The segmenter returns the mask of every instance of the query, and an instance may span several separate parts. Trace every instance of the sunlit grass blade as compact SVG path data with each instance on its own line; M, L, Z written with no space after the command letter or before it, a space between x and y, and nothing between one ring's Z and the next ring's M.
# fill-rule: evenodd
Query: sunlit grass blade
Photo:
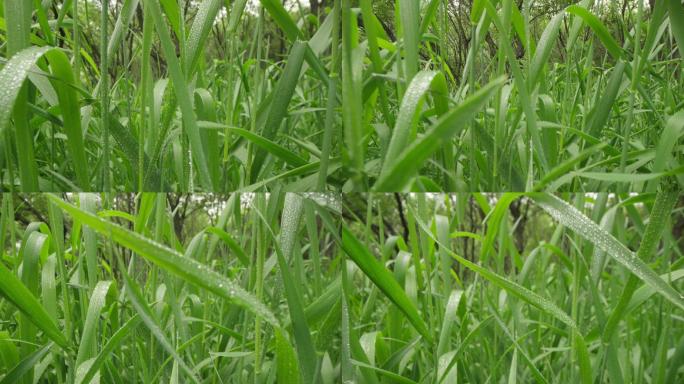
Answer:
M76 365L79 366L88 359L95 357L97 350L97 332L100 315L106 304L107 296L116 296L115 288L111 281L99 281L94 289L90 298L87 315L85 321L76 359Z

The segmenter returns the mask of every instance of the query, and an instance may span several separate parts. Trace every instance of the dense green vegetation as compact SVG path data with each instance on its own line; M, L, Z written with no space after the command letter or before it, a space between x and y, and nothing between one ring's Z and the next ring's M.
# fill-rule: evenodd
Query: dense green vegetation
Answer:
M71 195L65 200L49 195L3 195L0 282L0 383L32 383L34 379L53 383L128 382L312 382L313 376L331 378L340 342L331 342L339 327L339 218L340 200L334 196L279 194L232 195L228 198L205 195Z
M247 194L217 195L137 194L3 195L0 233L0 383L168 382L333 383L577 382L586 383L672 383L684 380L683 273L684 198L666 187L658 193L637 195L575 194L562 199L549 194L343 194Z
M367 383L684 383L684 97L684 2L677 0L0 0L0 261L0 383Z
M354 264L343 271L343 302L342 345L341 378L361 382L412 383L501 382L576 383L678 383L684 376L684 328L682 324L682 251L683 200L677 193L663 192L655 196L572 195L565 200L546 194L517 195L417 194L408 196L387 194L345 195L343 249Z
M659 178L675 174L683 182L681 137L684 131L682 61L684 46L684 7L676 0L649 1L487 0L306 1L188 0L5 0L0 3L0 50L4 58L0 76L0 139L1 189L12 191L262 191L285 185L288 190L385 191L414 190L441 191L654 191Z

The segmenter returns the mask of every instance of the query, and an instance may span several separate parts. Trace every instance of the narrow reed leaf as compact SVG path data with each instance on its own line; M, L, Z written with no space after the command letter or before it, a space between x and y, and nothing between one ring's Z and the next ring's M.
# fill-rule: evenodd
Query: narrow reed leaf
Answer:
M383 265L379 263L366 247L350 232L348 228L343 227L342 232L342 247L345 252L361 269L364 273L407 317L413 326L427 341L431 341L432 337L426 325L415 307L389 271Z
M593 221L569 204L552 195L535 193L530 196L548 213L557 221L586 239L613 258L630 272L655 289L658 293L678 307L684 310L684 297L662 279L645 263L613 236L600 227Z

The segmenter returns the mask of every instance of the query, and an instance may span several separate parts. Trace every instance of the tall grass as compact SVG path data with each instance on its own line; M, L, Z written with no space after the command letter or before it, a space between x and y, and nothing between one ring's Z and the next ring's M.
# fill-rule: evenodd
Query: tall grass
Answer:
M394 31L403 31L394 42L386 35L381 38L384 54L374 57L373 41L378 31L368 32L374 26L364 23L368 45L366 63L371 62L360 81L364 85L362 141L348 136L350 158L358 157L348 165L364 177L349 180L346 190L405 191L551 191L652 190L657 179L672 173L682 182L680 151L661 148L660 136L667 125L676 125L681 134L681 100L658 97L681 88L681 59L677 52L679 6L662 2L647 11L642 2L629 3L636 9L622 14L625 31L616 30L601 19L611 17L611 4L585 0L564 8L553 2L535 7L529 2L497 1L474 1L469 9L438 1L424 2L420 11L397 1ZM466 57L463 67L453 67L444 48L453 34L466 36L456 48ZM389 103L399 106L395 120L374 112L385 102L380 95L389 95ZM440 12L457 25L447 28L440 24ZM661 156L672 162L664 169L654 167ZM545 6L557 11L539 18ZM359 128L345 123L346 130ZM486 96L478 92L491 89ZM465 12L471 17L463 22Z
M0 73L3 89L0 125L2 132L2 186L3 190L40 191L196 191L266 190L281 184L295 190L339 189L333 175L340 167L340 149L333 145L338 129L335 104L338 72L332 63L338 49L329 45L339 35L338 16L302 28L280 2L264 1L262 5L273 17L265 21L245 0L230 4L216 0L198 2L172 1L155 2L82 0L65 2L61 8L51 2L7 1L2 9L6 20L16 20L3 29L5 66ZM56 66L48 57L52 51L69 55L71 64ZM286 34L280 39L281 26Z
M265 191L282 186L289 190L384 191L654 191L659 179L674 175L682 185L682 57L684 9L675 0L655 1L653 9L640 1L625 1L622 8L608 2L477 0L470 5L445 1L317 1L317 15L303 2L266 0L225 2L219 0L142 2L137 0L5 1L1 10L6 24L0 33L4 66L0 72L0 112L2 189L26 191Z
M2 255L0 262L0 383L26 381L71 383L106 382L246 382L334 382L334 374L321 361L334 361L338 343L330 342L339 323L339 219L340 200L334 195L253 194L220 196L145 194L135 195L109 195L71 194L67 196L3 194ZM18 236L16 245L5 241L11 236Z
M576 194L563 199L549 194L422 194L402 195L380 194L346 194L342 246L347 258L345 301L348 305L349 333L342 343L350 343L349 374L362 382L542 382L677 382L681 376L682 327L681 234L674 227L682 221L681 196L665 188L661 193L640 195Z
M664 184L656 194L577 194L560 197L549 194L344 194L203 194L77 194L55 195L3 194L0 227L0 382L189 382L322 383L349 382L404 383L491 382L674 383L684 378L682 271L682 195Z

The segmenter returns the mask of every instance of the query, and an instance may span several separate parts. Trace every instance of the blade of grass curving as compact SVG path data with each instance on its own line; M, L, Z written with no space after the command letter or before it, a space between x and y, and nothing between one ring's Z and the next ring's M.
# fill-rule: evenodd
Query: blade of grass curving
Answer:
M81 123L81 116L78 95L75 89L76 84L74 74L68 59L65 53L59 50L54 49L47 52L45 55L49 62L52 74L56 79L51 80L59 101L62 115L65 132L67 136L68 146L79 187L85 190L89 189L89 183L88 164L85 149L85 145Z
M438 115L445 113L448 107L448 101L447 97L448 93L445 76L440 72L432 71L420 71L415 76L404 94L389 144L386 152L384 156L383 165L381 173L386 173L391 165L393 160L397 158L410 140L415 135L418 116L417 112L419 111L424 98L428 91L432 91L435 96L436 107Z
M389 166L386 172L381 173L377 181L373 186L373 191L396 191L404 189L411 179L424 164L427 159L445 142L460 131L468 122L478 114L486 103L505 82L505 76L494 80L467 98L457 107L448 112L434 124L432 128L401 153L398 159Z
M623 50L614 39L605 25L601 22L599 18L588 10L580 5L575 4L566 8L566 12L578 16L590 27L599 38L608 51L616 60L621 58L623 54Z
M515 200L519 198L521 194L515 193L506 193L499 198L494 209L488 214L487 227L486 233L482 245L480 256L481 262L485 264L489 257L489 256L494 249L494 242L501 226L501 223L508 211L510 204Z
M449 296L445 309L437 348L437 355L440 356L447 352L449 343L451 338L451 332L452 326L456 323L458 307L461 302L463 294L463 291L459 290L453 290Z
M626 65L621 59L613 69L605 90L603 96L590 112L590 119L587 123L588 127L586 128L589 135L598 137L602 133L601 131L605 126L607 122L614 104L618 97L620 92Z
M68 348L69 344L67 340L50 316L44 308L35 297L17 277L0 261L0 293L10 302L21 311L27 315L27 317L32 323L45 332L46 336L55 341L55 343L64 348Z
M393 276L370 252L352 233L345 225L342 229L342 247L345 252L359 267L372 282L404 313L409 321L413 326L428 342L432 342L432 337L426 325L417 310Z
M200 287L228 300L232 301L259 316L271 324L277 327L279 323L271 311L262 303L231 280L221 275L204 265L192 259L183 256L178 252L167 247L85 211L54 196L49 195L49 199L73 217L123 246L135 252L170 273L175 275L192 284Z
M301 32L285 8L282 1L274 0L260 0L261 5L264 7L277 24L284 32L289 40L295 40L299 37Z
M7 126L14 107L18 100L22 85L38 59L45 55L49 60L53 75L51 81L56 91L62 109L63 123L68 139L68 143L79 186L87 189L89 182L86 159L80 122L80 113L76 93L72 87L74 83L74 79L70 64L64 53L51 47L37 47L33 46L15 54L0 72L0 83L3 87L3 92L0 92L0 135L2 135Z
M76 384L86 383L90 383L92 379L112 352L118 347L125 338L129 336L129 333L137 327L142 319L137 314L132 317L120 328L112 335L99 353L94 359L88 369L83 375L76 378Z
M681 294L659 277L654 271L623 244L574 207L559 198L549 194L533 193L529 196L557 221L594 244L609 255L635 275L653 288L661 295L678 307L684 310L684 300Z
M107 296L111 297L116 295L115 287L112 281L99 281L90 295L90 299L77 354L76 361L76 366L78 367L87 360L94 357L97 353L97 328L101 313L106 303Z
M111 62L118 49L121 47L121 42L125 35L125 31L128 27L138 7L140 0L125 0L121 8L121 10L118 16L111 34L108 38L107 51L107 59Z
M248 257L240 245L233 239L231 235L217 227L208 227L204 229L207 232L215 235L221 239L231 250L245 267L249 267L250 262Z
M539 40L538 45L531 63L530 72L528 80L528 88L532 91L539 81L543 70L543 68L547 61L559 35L561 23L563 21L564 13L562 12L553 17L549 22L543 32Z
M648 257L654 255L663 232L666 227L666 223L679 196L679 192L671 188L666 185L664 191L659 192L656 196L654 205L649 215L649 221L643 233L641 243L636 253L636 258L646 262ZM609 342L620 320L624 318L626 310L631 298L638 286L639 280L635 275L630 274L627 282L622 290L622 294L603 328L603 338L604 342Z
M55 255L53 254L46 259L41 270L41 300L46 311L56 323L58 314L57 309L58 302L57 299L55 272L57 259Z
M2 97L9 87L9 94L16 92L12 98L12 103L6 106L0 102L0 138L4 129L3 115L5 107L13 115L15 127L14 133L21 186L22 191L38 191L38 171L35 158L31 127L29 123L30 114L27 107L29 100L29 85L23 85L23 77L14 85L12 81L8 82L0 73L0 84L3 88ZM4 5L4 19L7 23L6 34L6 47L7 57L16 58L26 48L30 46L32 15L32 2L28 0L5 0ZM21 73L15 73L11 75L22 77ZM3 74L12 61L2 70ZM13 90L13 86L18 87Z
M187 77L191 76L194 71L200 56L202 49L211 29L214 24L215 19L224 2L220 0L204 0L199 6L197 13L185 42L185 48L183 64Z
M30 224L25 231L22 241L19 256L21 260L21 281L31 294L35 296L40 295L38 283L39 269L39 263L42 258L47 256L49 241L49 237L39 230L40 223L35 222ZM19 317L19 335L21 339L31 343L37 342L36 330L27 314L21 313ZM29 345L23 345L20 349L24 355L28 355L34 348ZM33 381L33 371L24 378L24 382L29 383Z
M277 359L277 382L284 384L297 384L301 382L300 373L296 356L294 351L289 341L285 337L280 330L276 329L275 334L276 342L275 351Z
M50 341L48 344L32 353L25 358L16 366L10 371L7 374L0 382L0 384L11 384L18 383L21 378L39 364L42 358L46 356L54 344ZM40 378L34 378L37 380Z

